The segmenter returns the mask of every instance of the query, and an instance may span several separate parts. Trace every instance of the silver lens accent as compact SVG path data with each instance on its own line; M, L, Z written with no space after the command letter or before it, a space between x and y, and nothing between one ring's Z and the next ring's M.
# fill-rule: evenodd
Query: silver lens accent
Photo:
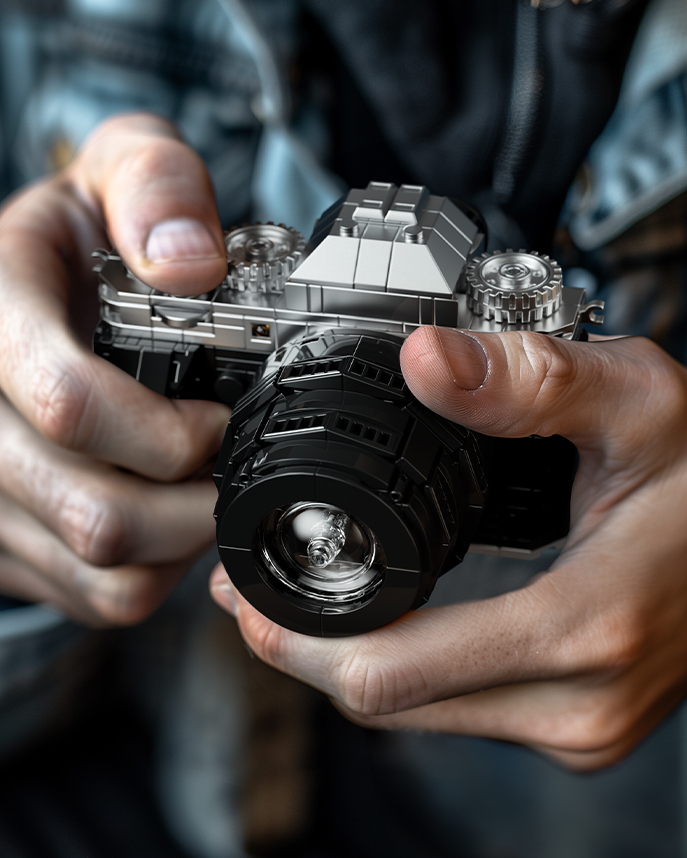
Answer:
M338 557L345 544L351 521L345 514L330 512L316 522L311 529L311 537L308 543L307 550L308 558L313 565L319 568L325 567Z
M259 526L256 537L256 548L261 558L263 567L274 579L273 583L305 599L315 609L322 607L336 613L356 609L371 599L380 587L386 570L386 564L382 548L368 527L339 508L327 504L308 502L302 502L272 511Z

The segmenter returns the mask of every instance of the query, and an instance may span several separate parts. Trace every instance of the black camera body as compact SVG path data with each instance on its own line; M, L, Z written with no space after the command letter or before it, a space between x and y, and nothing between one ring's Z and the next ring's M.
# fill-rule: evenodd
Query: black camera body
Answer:
M409 391L400 372L399 353L405 337L422 323L480 331L533 330L574 340L584 336L584 323L598 323L601 302L586 302L583 290L563 286L560 268L547 257L522 251L481 254L485 231L476 211L446 198L431 196L424 187L371 183L366 190L353 190L322 215L307 246L296 231L272 224L245 225L225 234L230 273L215 291L193 299L159 294L131 276L115 253L99 252L101 320L95 335L95 351L160 393L176 397L217 399L235 406L214 474L219 493L215 513L220 556L234 585L257 609L276 622L300 633L327 636L359 634L383 625L425 602L441 574L460 563L468 549L514 556L532 556L566 538L576 449L563 438L494 439L479 435L430 412Z

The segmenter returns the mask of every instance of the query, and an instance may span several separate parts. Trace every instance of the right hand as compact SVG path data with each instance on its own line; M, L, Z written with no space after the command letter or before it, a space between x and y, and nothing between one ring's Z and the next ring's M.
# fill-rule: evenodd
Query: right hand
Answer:
M0 218L0 591L31 602L49 602L74 619L93 625L131 624L143 619L157 607L192 561L213 541L215 488L209 477L196 476L218 450L230 413L222 404L194 401L172 401L152 392L92 352L90 342L97 319L97 284L92 272L91 250L114 243L130 269L151 286L173 294L199 294L216 286L227 272L222 235L210 180L199 157L181 142L173 127L161 118L142 114L116 117L97 127L65 172L26 188L5 203Z

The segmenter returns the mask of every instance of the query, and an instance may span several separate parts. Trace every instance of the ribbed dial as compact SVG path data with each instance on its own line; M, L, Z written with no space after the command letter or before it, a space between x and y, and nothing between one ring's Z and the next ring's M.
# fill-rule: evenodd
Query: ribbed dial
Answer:
M225 244L229 269L226 282L229 287L237 291L268 292L282 292L287 280L302 258L305 245L303 236L293 228L271 223L257 223L234 228L225 233Z
M531 252L507 250L488 253L472 260L466 270L466 291L468 307L473 313L508 324L534 322L551 315L560 305L562 285L562 273L559 264L547 256Z

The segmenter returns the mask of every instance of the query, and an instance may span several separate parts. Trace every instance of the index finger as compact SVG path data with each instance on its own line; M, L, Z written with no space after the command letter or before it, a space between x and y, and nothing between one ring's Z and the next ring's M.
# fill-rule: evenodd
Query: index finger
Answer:
M44 436L61 445L87 453L155 479L172 480L191 474L218 450L230 411L217 403L170 401L147 389L126 374L91 353L70 328L69 305L90 297L85 289L78 289L72 279L82 276L82 256L103 239L100 225L91 211L62 184L54 180L31 188L7 207L0 218L0 385L13 404ZM92 283L92 300L95 307L96 289Z
M66 174L80 197L104 219L113 242L133 273L154 289L181 295L200 294L216 287L226 275L227 265L223 237L210 177L200 157L182 141L173 126L161 117L147 114L117 116L101 124L86 141L79 155Z

